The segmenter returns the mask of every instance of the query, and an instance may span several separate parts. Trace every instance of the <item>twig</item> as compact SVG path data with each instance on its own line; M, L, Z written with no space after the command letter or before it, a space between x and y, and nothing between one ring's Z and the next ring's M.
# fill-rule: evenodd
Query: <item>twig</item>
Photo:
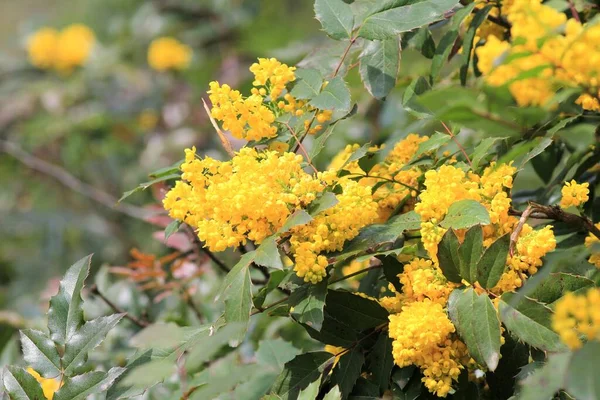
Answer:
M318 171L316 168L312 163L311 159L306 149L301 142L294 131L291 127L287 122L284 122L284 124L288 129L289 131L296 140L299 147L301 149L305 156L308 163L314 171L316 175L317 173L318 175Z
M348 279L357 275L367 272L371 270L378 269L383 267L383 265L374 265L376 266L371 266L361 270L355 272L344 276L337 279L333 280L328 283L328 286Z
M531 202L530 205L533 211L529 215L530 218L541 219L549 219L564 222L568 224L591 233L599 239L600 239L600 231L587 216L581 216L563 211L560 207L543 205ZM522 216L524 212L512 209L508 212L515 216Z
M344 52L332 76L332 78L335 78L340 70L350 50L350 49L356 41L358 37L355 37L351 38L349 43Z
M354 176L368 178L380 179L386 181L393 183L398 184L412 191L416 191L418 194L419 190L419 189L396 180L380 176L365 174L351 174L347 176Z
M142 328L148 327L150 323L144 319L140 319L123 310L115 304L100 292L97 285L93 284L90 288L91 293L99 297L111 308L117 313L123 313L125 318L129 320L139 327Z
M63 168L52 164L28 153L15 143L0 139L0 151L6 153L26 166L36 171L40 172L53 178L66 187L86 197L111 209L136 219L142 220L146 221L151 214L145 209L131 205L122 203L118 203L118 198L115 197L76 178Z
M572 0L568 0L569 7L572 15L574 19L578 22L581 22L581 20L578 12Z
M512 27L510 23L506 20L504 18L500 17L493 16L488 14L487 19L492 22L504 28L509 29Z
M521 215L520 219L517 225L512 233L510 237L509 253L512 258L514 252L514 248L525 223L530 215L534 210L530 204Z
M451 138L459 148L462 153L466 159L466 160L471 167L472 167L472 163L465 150L455 136L448 127L443 121L440 121L444 128Z

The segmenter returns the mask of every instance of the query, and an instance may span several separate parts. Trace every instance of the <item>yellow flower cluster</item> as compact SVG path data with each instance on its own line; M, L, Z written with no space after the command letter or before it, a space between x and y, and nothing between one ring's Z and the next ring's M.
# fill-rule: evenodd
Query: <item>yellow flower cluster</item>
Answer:
M192 55L192 51L190 47L182 43L178 40L172 37L161 37L152 41L149 47L147 56L150 67L157 71L176 70L182 70L187 68L190 63Z
M492 35L487 37L484 45L476 49L479 70L485 75L486 82L494 86L507 85L516 102L521 106L543 106L553 97L558 89L568 87L581 87L584 92L577 101L584 109L599 111L600 65L597 61L600 57L600 24L584 25L574 19L567 19L566 15L547 5L542 4L541 0L515 0L508 5L503 4L502 12L511 24L510 34L512 39L510 43Z
M338 203L334 206L316 215L312 221L307 224L292 228L290 241L291 250L294 255L295 263L294 269L299 277L303 278L307 282L318 283L326 276L327 258L320 253L342 250L344 242L357 236L361 228L374 222L377 217L377 205L373 200L370 187L362 185L355 181L342 177L337 183L342 187L342 194L336 195Z
M197 229L199 238L213 251L222 251L229 247L234 247L251 240L258 244L266 237L276 232L294 210L304 207L311 203L333 178L333 174L323 173L315 177L304 172L302 168L302 156L287 152L282 154L272 151L260 152L251 148L243 148L229 161L221 162L208 157L201 159L195 158L195 148L186 150L186 158L181 167L183 173L182 178L166 195L163 202L171 217L185 222Z
M80 24L74 24L66 27L60 32L52 28L43 28L34 33L29 39L27 44L27 48L30 61L33 65L41 69L54 69L62 73L67 74L71 72L75 67L83 65L87 60L90 54L95 41L95 35L87 26Z
M44 378L37 372L32 368L28 366L27 372L35 378L40 384L44 395L47 400L52 400L56 391L61 387L60 382L56 379L48 378Z
M455 286L448 282L439 267L430 260L416 258L405 266L403 272L398 276L403 286L402 290L403 292L405 301L421 301L428 299L435 303L438 303L444 306L447 302L449 296Z
M574 179L570 182L566 182L561 190L562 197L560 203L560 208L567 208L573 206L577 207L583 204L589 200L589 183L578 184Z
M593 340L600 341L600 288L589 289L585 295L577 295L573 293L568 293L557 302L553 319L553 328L560 336L562 341L571 349L578 349L583 345L583 341Z
M600 239L593 234L594 233L589 233L585 240L585 246L588 248L592 248L592 246L599 246L600 244ZM592 251L592 255L590 256L589 261L590 263L595 265L596 267L600 269L600 252L596 251ZM600 229L600 223L596 223L595 226Z
M252 64L250 71L254 74L255 78L252 84L256 87L266 87L269 92L272 99L275 99L279 97L285 88L287 84L295 80L295 73L296 67L290 67L273 58L259 58L257 63Z
M405 305L400 313L390 315L389 334L393 341L393 355L395 363L401 367L416 365L421 369L424 376L422 380L428 390L440 397L445 397L451 391L453 381L457 381L463 367L460 362L467 352L466 347L462 342L454 338L455 328L446 313L441 304L426 299L422 301L411 302Z

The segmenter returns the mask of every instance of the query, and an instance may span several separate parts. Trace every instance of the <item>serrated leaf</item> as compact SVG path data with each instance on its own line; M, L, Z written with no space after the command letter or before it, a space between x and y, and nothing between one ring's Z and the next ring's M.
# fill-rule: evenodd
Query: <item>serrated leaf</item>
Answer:
M552 310L548 307L534 300L527 297L522 297L518 303L513 307L512 299L515 294L507 293L502 296L499 305L499 314L502 322L511 333L522 341L536 348L546 351L558 351L565 350L566 346L562 343L559 336L552 328L551 324Z
M235 266L226 277L226 282L227 286L224 299L225 305L224 319L227 323L238 322L248 324L250 318L250 314L253 306L252 297L252 286L249 268L255 256L252 251L244 255L237 265L242 265L238 270L234 272ZM240 332L240 336L237 338L238 342L242 342L245 332ZM228 281L227 278L233 272L232 276Z
M36 330L26 329L20 331L22 349L24 358L27 363L31 367L42 376L48 378L53 378L60 375L61 366L60 357L54 342L48 338L46 334Z
M423 154L435 151L446 144L451 138L448 134L437 132L427 140L419 144L418 148L413 157L414 160Z
M351 350L341 356L333 370L331 377L331 384L339 387L344 398L347 398L360 375L362 367L365 362L365 358L361 351L355 350Z
M486 19L493 6L489 5L477 11L468 28L463 41L463 51L462 64L460 70L460 79L463 86L465 85L471 60L474 39L478 28Z
M51 335L51 339L60 344L64 344L84 322L83 316L81 292L84 285L84 281L88 273L91 260L91 255L78 261L69 268L60 284L58 294L54 296L50 299L50 305L48 313L48 327Z
M283 263L280 256L276 240L277 240L276 234L264 239L265 240L256 248L255 252L254 263L263 266L279 270L283 270Z
M289 276L292 272L288 270L277 270L271 272L267 284L260 289L253 299L254 306L258 308L262 307L266 299L267 295L278 287L281 282Z
M400 51L400 43L398 37L395 37L369 43L360 59L359 71L365 87L374 98L381 99L385 98L396 85L396 80L399 69Z
M532 150L528 152L520 164L518 170L520 170L532 159L543 152L545 149L553 143L553 140L549 138L541 138Z
M318 198L311 202L307 210L311 216L315 216L320 213L335 206L339 201L335 194L331 192L323 192Z
M451 293L448 303L448 313L459 334L464 341L472 357L480 364L487 367L490 371L494 371L498 365L500 357L501 336L500 329L500 323L495 309L487 294L477 295L473 288L468 288L467 290L457 289Z
M446 32L438 44L431 64L431 79L432 83L436 81L444 64L450 55L452 49L458 37L460 26L462 22L472 11L476 4L477 3L473 2L456 12L452 20L452 25L449 31Z
M300 392L298 396L298 400L316 400L318 395L321 381L321 379L318 379L312 383L307 387L301 391Z
M294 98L304 100L310 100L320 93L323 83L323 78L321 74L318 70L310 68L300 68L295 71L296 79L295 83L290 93Z
M288 217L288 218L282 227L278 230L277 234L281 235L286 232L297 226L306 224L313 220L312 216L307 213L306 211L302 210L298 210Z
M81 329L75 332L67 341L65 345L65 353L62 360L62 365L65 375L69 376L73 373L75 368L82 364L86 360L88 353L100 344L104 339L107 333L120 321L124 314L116 314L98 318L86 322Z
M341 0L316 0L314 5L316 18L321 24L325 32L332 38L337 40L350 38L352 32L354 21L354 16L350 7L350 6Z
M325 146L326 142L333 133L336 125L331 123L326 129L326 131L324 132L315 139L311 148L309 151L309 158L312 160L319 154Z
M598 369L600 366L600 343L592 340L587 343L580 349L573 353L569 366L566 372L566 383L565 388L569 394L580 400L596 400L600 398L600 379L598 379Z
M373 328L388 322L388 318L389 312L376 301L356 295L350 292L338 290L329 290L327 294L326 307L328 314L339 321L343 322L359 331L362 331Z
M319 95L315 97L310 101L310 105L322 110L330 110L343 111L348 112L351 108L351 94L342 77L339 76L332 79L322 91Z
M89 395L97 393L102 393L107 391L118 377L125 371L125 368L114 367L107 372L96 371L87 373L66 379L62 387L54 394L54 400L83 400L87 399Z
M458 238L452 229L448 229L446 233L443 236L438 246L438 253L437 255L440 268L447 279L451 282L458 283L462 280L460 271L461 265L459 254L459 248L460 244Z
M147 175L151 178L158 178L174 174L179 173L180 170L180 166L185 162L185 159L181 159L175 163L170 166L164 167L154 171Z
M445 13L452 9L459 2L456 0L416 0L412 1L400 0L379 3L368 13L359 30L358 35L361 37L372 40L381 40L396 36L400 33L405 32L426 25L443 18Z
M498 283L505 269L507 257L509 252L510 240L510 234L506 234L493 242L485 251L477 265L476 274L476 280L480 283L482 287L487 289L492 288ZM472 279L475 274L471 270L471 275Z
M136 354L133 357L127 364L125 370L114 382L111 386L106 395L106 400L115 400L124 399L140 395L141 395L146 388L136 388L131 385L120 385L121 381L126 378L129 373L135 368L141 365L144 365L152 360L153 348Z
M548 361L542 367L538 369L521 382L522 389L518 395L519 400L546 400L552 398L555 393L564 386L565 376L568 369L571 353L549 354Z
M4 370L2 374L4 389L11 400L40 400L45 399L42 389L40 385L35 378L24 369L16 366L7 366Z
M402 103L405 107L412 100L414 96L417 96L431 89L430 85L424 77L421 76L414 78L404 91L402 101Z
M275 372L278 373L283 370L285 363L289 362L300 353L300 350L295 347L290 343L279 338L277 339L269 339L260 341L258 345L258 349L256 352L256 357L258 364Z
M505 137L495 137L491 138L484 138L476 147L471 157L472 167L475 172L479 168L479 164L488 154L489 149L497 143L495 142L506 139Z
M542 303L550 304L561 298L565 294L568 292L573 292L593 286L594 282L586 277L560 272L552 273L537 286L534 291L529 294L528 297L535 299Z
M461 229L470 227L478 224L487 225L491 223L488 211L482 204L477 201L468 199L464 199L456 202L450 206L446 215L440 223L441 226L445 228Z
M324 320L323 310L327 294L327 279L323 279L322 281L316 284L306 283L292 293L288 301L293 308L291 316L299 322L307 325L320 332Z
M294 359L286 363L284 370L278 377L273 386L273 392L285 400L290 399L296 399L300 391L305 388L311 383L319 379L325 369L333 363L334 359L333 355L327 352L311 352L296 356Z
M380 334L372 350L367 357L368 370L372 373L373 380L379 387L380 393L385 392L388 388L390 380L391 371L394 366L394 362L392 352L392 340L386 332Z
M477 266L480 260L484 250L483 245L483 230L481 225L475 225L466 232L464 241L459 248L459 260L460 266L459 268L460 276L465 278L471 283L475 281Z
M124 192L118 202L121 202L132 195L138 192L142 191L155 184L166 181L176 179L178 179L182 176L178 173L172 173L170 174L164 175L150 181L145 182L140 184L135 188L131 190Z

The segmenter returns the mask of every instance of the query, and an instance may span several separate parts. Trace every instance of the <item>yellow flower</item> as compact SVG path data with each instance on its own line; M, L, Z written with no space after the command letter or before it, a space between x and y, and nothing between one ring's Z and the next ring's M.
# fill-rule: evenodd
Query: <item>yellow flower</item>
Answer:
M87 60L90 54L95 41L95 34L87 26L80 24L73 24L63 29L58 36L58 43L55 64L55 68L60 71L67 73L71 71L74 67L83 65Z
M158 71L175 70L182 70L188 68L191 60L192 54L191 48L172 37L161 37L152 41L148 50L148 63L150 67Z
M553 329L560 335L561 339L569 348L574 349L581 348L583 341L594 340L600 340L600 288L594 288L587 291L586 295L576 295L573 293L568 293L557 302L553 319Z
M402 368L412 364L420 368L424 376L422 380L429 391L440 397L445 397L451 391L453 381L457 381L463 367L459 361L466 355L466 347L461 341L452 338L456 328L449 319L441 305L427 299L411 303L402 307L401 312L389 316L389 334L393 341L393 355L395 363Z
M56 379L48 378L44 378L32 368L28 366L27 372L33 376L40 384L45 397L49 400L52 400L55 393L60 387L60 382Z
M567 208L573 206L577 207L583 204L589 200L589 183L587 182L579 184L574 180L570 182L566 182L561 190L562 198L560 202L560 208Z
M407 300L414 301L421 301L428 299L445 307L449 296L455 286L447 281L439 267L433 264L431 260L416 258L408 264L404 266L403 272L398 275L400 282L403 286L402 290L405 295Z
M585 241L585 246L590 249L593 245L598 246L600 242L600 239L590 232L586 238ZM592 254L589 259L590 263L595 265L596 267L600 269L600 252L592 252ZM600 223L596 223L595 226L600 229Z
M265 86L269 89L271 98L272 101L278 98L285 88L288 83L295 80L295 67L290 67L280 62L274 58L259 58L257 63L252 64L250 71L254 74L255 78L252 84L257 87Z
M42 28L34 33L28 40L27 47L30 62L35 66L42 69L51 69L54 65L58 43L58 32L52 28Z

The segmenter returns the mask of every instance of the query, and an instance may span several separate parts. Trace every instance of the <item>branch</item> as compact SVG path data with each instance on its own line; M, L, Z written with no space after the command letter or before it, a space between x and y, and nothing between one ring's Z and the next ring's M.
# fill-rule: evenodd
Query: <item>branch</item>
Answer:
M509 253L512 258L514 252L514 248L525 223L530 215L534 210L530 204L526 209L521 215L520 219L515 229L512 233L510 237Z
M531 202L529 206L532 210L529 216L530 218L541 219L549 219L557 221L560 221L591 233L599 239L600 239L600 229L594 225L594 223L586 216L581 216L563 211L560 207L543 205ZM522 216L526 213L517 210L511 209L509 213L516 216Z
M111 209L136 219L142 220L146 221L151 214L145 209L131 205L122 203L118 203L118 198L111 195L80 180L61 167L52 164L28 153L15 143L0 139L0 152L4 152L31 169L52 177L64 186L86 197Z
M356 41L358 37L355 37L351 38L349 43L344 52L331 78L335 78L339 72L350 50L350 49Z
M111 308L117 313L124 314L124 318L128 319L140 328L144 328L150 325L149 321L144 319L140 319L123 310L115 304L100 292L97 285L93 284L90 288L91 293L99 297Z
M451 138L459 148L462 153L466 159L466 160L471 167L472 167L472 163L465 150L458 140L457 141L456 137L449 128L443 121L440 121L444 128Z

